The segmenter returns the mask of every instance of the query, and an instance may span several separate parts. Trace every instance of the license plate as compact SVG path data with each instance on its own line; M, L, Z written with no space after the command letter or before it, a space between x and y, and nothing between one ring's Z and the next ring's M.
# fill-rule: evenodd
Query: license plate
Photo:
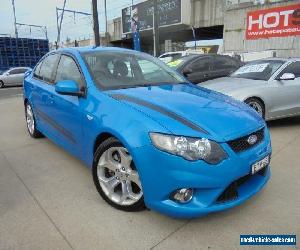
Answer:
M257 162L252 165L252 172L251 170L252 175L254 174L265 167L269 165L270 161L270 159L269 155L267 156L261 160Z

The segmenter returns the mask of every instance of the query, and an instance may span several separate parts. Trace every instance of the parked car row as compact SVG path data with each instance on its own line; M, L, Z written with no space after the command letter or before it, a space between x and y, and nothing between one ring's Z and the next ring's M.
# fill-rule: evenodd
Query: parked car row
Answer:
M201 86L217 91L235 98L236 99L246 103L257 111L261 116L267 120L271 120L288 117L300 115L300 59L271 58L252 62L251 62L240 68L234 72L229 76L205 82Z
M245 65L237 59L228 56L211 54L203 54L201 55L194 55L182 56L167 63L167 65L186 77L189 81L209 89L217 91L230 96L240 101L244 102L254 109L266 120L271 120L300 115L300 59L292 58L288 59L280 58L273 58L254 61L250 62Z
M5 86L18 85L22 85L24 80L24 75L26 71L31 70L29 67L15 67L3 72L0 76L0 88L4 88Z
M198 83L217 78L227 76L244 64L236 59L229 56L226 56L214 54L202 54L200 55L193 55L185 56L173 61L169 62L168 65L180 73L187 77L188 80L194 83Z

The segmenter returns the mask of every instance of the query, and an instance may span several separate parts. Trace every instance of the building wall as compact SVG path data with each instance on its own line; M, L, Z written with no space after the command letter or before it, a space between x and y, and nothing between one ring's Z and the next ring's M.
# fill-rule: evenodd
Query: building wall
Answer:
M219 25L223 25L224 21L224 7L225 3L224 0L182 0L183 8L185 8L183 11L182 21L187 25L185 29L190 29L189 25L197 28L200 27L206 27ZM110 37L111 41L116 41L121 40L122 36L122 26L121 17L119 17L112 20L108 21L108 30ZM121 9L119 14L121 15Z
M191 0L192 9L191 18L191 25L193 25L196 27L206 27L219 25L223 25L224 21L224 13L225 1L223 0Z
M275 50L278 57L300 56L300 36L278 37L270 38L266 39L250 40L245 39L247 12L262 9L267 9L275 7L290 5L294 4L299 3L299 0L287 1L278 1L274 2L268 2L262 5L249 5L228 9L225 11L224 20L224 52L234 52L238 53L271 50Z

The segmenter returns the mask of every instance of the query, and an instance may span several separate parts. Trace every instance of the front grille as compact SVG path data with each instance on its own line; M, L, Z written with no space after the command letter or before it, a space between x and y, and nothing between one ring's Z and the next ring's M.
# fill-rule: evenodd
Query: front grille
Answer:
M242 185L247 182L250 178L254 176L254 175L248 174L238 179L230 184L221 194L218 198L216 202L219 203L223 203L227 202L232 201L238 198L238 187ZM255 175L259 175L265 176L265 175L268 168L267 166L256 173Z
M255 146L261 142L264 138L264 128L261 129L253 133L243 137L233 140L228 142L229 146L231 147L234 152L238 153L249 149ZM248 142L249 137L251 136L254 135L257 137L257 141L255 143L251 144Z

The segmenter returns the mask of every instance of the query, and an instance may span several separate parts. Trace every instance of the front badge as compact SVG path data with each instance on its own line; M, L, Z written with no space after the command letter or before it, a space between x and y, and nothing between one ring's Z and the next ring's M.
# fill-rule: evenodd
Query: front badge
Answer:
M258 139L256 135L250 135L247 140L247 141L250 145L254 145L257 141Z

